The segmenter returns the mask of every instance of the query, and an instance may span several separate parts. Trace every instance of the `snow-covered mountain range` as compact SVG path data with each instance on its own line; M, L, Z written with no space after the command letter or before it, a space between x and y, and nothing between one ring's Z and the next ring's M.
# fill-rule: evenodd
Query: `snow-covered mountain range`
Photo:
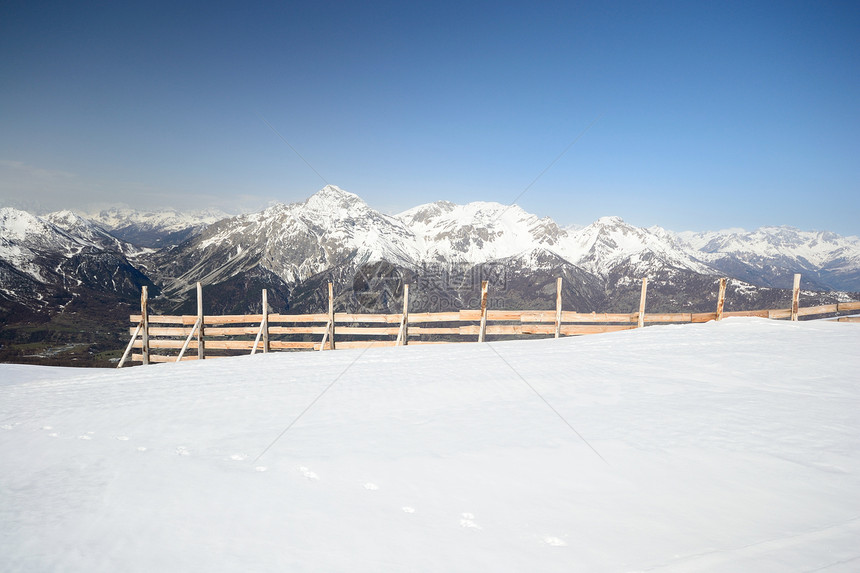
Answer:
M0 295L9 302L20 303L35 310L46 307L43 284L74 292L76 287L95 288L129 297L144 283L162 290L166 299L181 300L197 280L208 286L253 279L262 283L275 283L284 300L300 298L301 285L312 287L325 276L347 285L358 268L383 261L419 280L422 273L456 272L462 274L487 265L503 265L509 276L518 278L517 288L527 291L529 273L559 274L579 283L580 306L604 303L624 289L632 291L642 276L677 291L678 302L691 294L684 289L708 289L719 276L729 276L744 284L778 288L789 288L793 272L803 273L805 289L860 291L860 238L781 227L765 227L752 232L737 230L697 233L674 233L658 227L637 228L616 217L604 217L582 228L562 227L549 218L540 218L514 205L485 202L458 205L443 201L422 205L393 216L376 211L355 195L330 184L303 202L274 205L261 212L231 217L215 211L186 214L173 211L139 212L126 209L109 209L87 218L67 211L37 217L8 207L0 210Z

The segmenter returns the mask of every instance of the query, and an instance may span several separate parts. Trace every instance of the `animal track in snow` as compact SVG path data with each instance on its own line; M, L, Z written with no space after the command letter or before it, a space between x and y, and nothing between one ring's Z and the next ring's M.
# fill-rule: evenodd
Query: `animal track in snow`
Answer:
M315 472L311 471L306 467L303 466L299 468L300 471L304 477L310 480L319 480L319 477Z
M461 514L460 523L461 527L467 528L482 529L474 520L474 514L466 512Z

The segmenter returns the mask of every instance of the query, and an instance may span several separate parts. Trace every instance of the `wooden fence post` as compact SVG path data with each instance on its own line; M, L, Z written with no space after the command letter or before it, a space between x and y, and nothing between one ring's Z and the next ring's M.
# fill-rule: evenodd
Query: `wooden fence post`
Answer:
M718 297L716 313L716 320L721 321L724 308L726 287L727 283L727 278L721 278L720 280Z
M333 282L328 282L328 294L329 306L328 310L329 318L329 333L330 349L335 351L335 316L333 302Z
M198 327L197 331L198 351L198 359L201 360L205 358L204 320L203 307L202 288L201 283L197 282L196 286L197 292L197 301Z
M403 284L403 310L401 322L401 327L399 336L400 340L400 345L408 345L408 314L409 292L409 284Z
M150 361L149 331L148 326L148 287L143 285L141 296L141 313L142 335L142 361L144 365L148 365Z
M793 290L792 295L791 317L791 321L798 321L799 301L800 284L801 274L794 274Z
M268 318L268 310L267 289L262 289L262 321L263 353L268 353L270 349L269 341Z
M479 333L478 342L484 342L486 332L487 312L488 285L488 281L482 281L481 290L482 288L481 297L481 316Z
M559 338L560 334L562 311L562 278L558 276L557 281L556 313L555 328L555 338Z
M638 327L640 328L644 326L645 316L645 306L647 286L647 277L642 279L641 296L640 300L640 304L638 316Z

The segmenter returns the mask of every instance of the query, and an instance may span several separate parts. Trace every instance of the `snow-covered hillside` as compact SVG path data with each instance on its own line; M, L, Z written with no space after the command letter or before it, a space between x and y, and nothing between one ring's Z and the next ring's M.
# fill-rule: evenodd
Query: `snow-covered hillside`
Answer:
M4 571L369 571L714 572L855 571L860 560L860 389L858 385L860 328L857 324L729 319L719 323L658 327L573 339L263 355L106 371L86 371L0 364L0 568Z

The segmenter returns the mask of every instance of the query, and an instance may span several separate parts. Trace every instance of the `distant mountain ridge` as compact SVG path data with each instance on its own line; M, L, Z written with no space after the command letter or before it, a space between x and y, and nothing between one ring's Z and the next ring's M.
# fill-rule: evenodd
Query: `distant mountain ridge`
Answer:
M514 205L485 202L458 205L443 201L422 205L392 216L371 208L359 197L330 184L302 202L273 205L261 212L229 217L215 211L186 214L173 211L145 212L117 209L103 211L91 219L65 210L40 217L10 208L0 209L0 317L5 325L28 324L70 314L89 318L95 325L110 320L105 346L123 330L129 310L136 308L141 286L149 285L154 312L196 312L192 291L199 280L206 288L206 313L258 312L261 287L269 289L269 303L280 312L316 312L326 308L325 282L335 281L336 308L349 311L399 312L403 283L411 283L410 302L416 311L451 310L476 306L481 280L489 280L493 308L555 308L555 277L564 277L564 308L590 312L632 312L638 305L640 279L648 277L648 309L653 312L713 310L719 277L730 276L727 310L786 307L793 273L802 273L805 305L853 299L860 290L860 239L784 227L692 233L631 226L618 217L604 217L584 227L561 227L549 217L540 218ZM32 340L35 334L10 325L0 339Z

